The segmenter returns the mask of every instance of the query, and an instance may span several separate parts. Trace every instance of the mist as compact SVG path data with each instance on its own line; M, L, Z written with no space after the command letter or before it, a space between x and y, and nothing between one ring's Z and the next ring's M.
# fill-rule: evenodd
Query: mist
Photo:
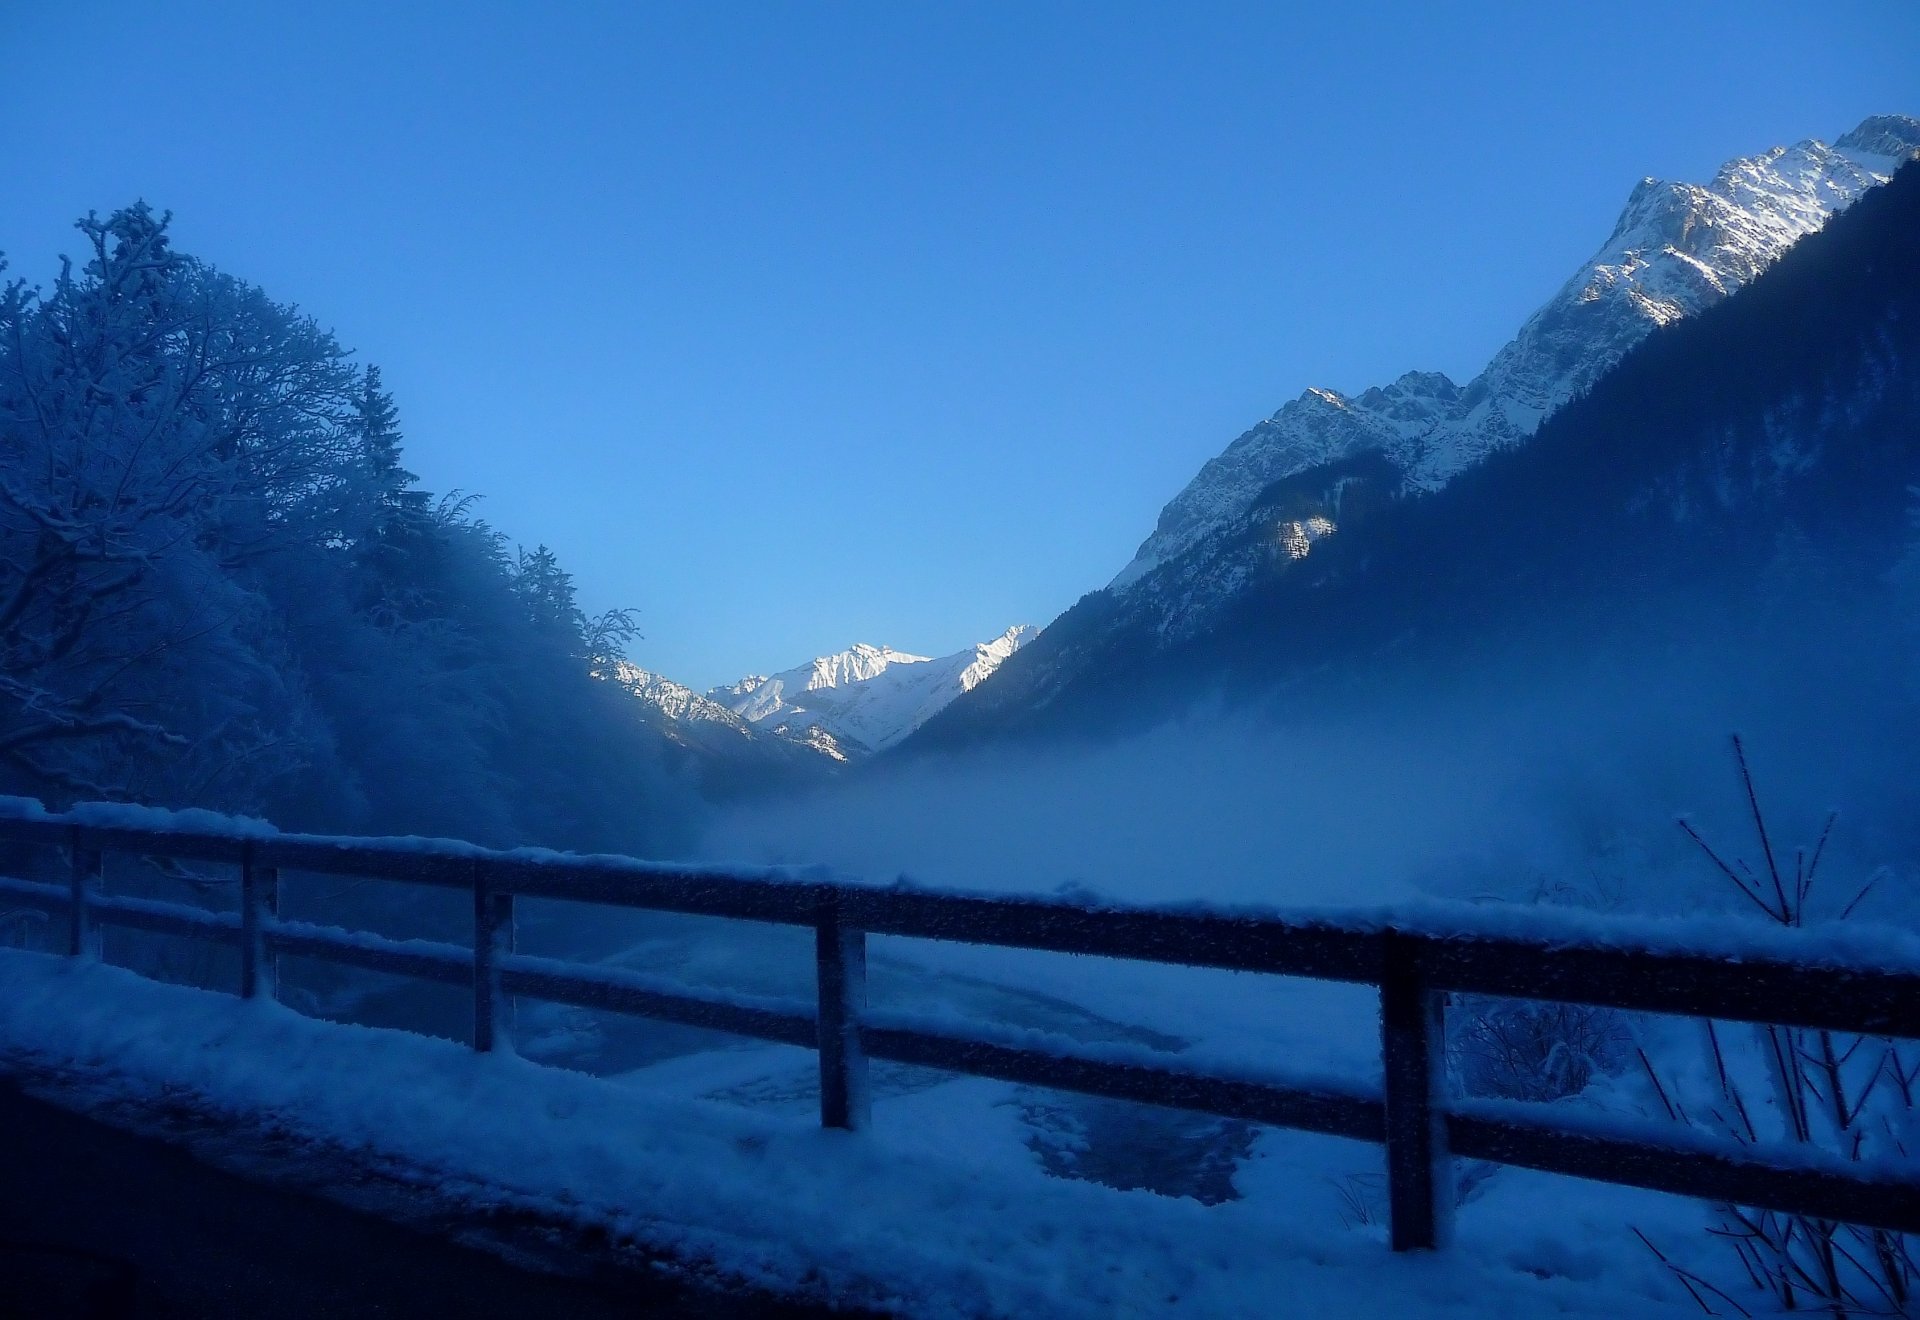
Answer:
M1824 597L1731 612L1694 601L1626 614L1606 642L1575 651L1536 632L1463 675L1425 678L1408 670L1366 702L1315 712L1225 703L1116 740L1009 745L929 759L885 758L851 781L806 795L721 812L708 823L698 853L709 860L822 863L872 880L1032 894L1081 893L1134 902L1207 902L1281 907L1372 905L1427 897L1547 901L1651 912L1733 907L1724 885L1674 823L1683 814L1735 856L1754 851L1751 816L1737 779L1729 735L1744 736L1777 848L1812 845L1829 810L1841 813L1827 866L1837 891L1913 843L1912 648L1890 593L1878 587L1842 606ZM1874 897L1883 916L1905 908L1902 884Z

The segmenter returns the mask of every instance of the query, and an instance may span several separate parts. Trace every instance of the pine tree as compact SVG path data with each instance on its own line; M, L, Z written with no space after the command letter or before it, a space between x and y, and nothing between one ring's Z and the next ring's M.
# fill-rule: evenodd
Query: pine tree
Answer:
M398 425L398 411L391 394L383 390L381 370L377 365L368 365L354 407L368 471L375 481L379 500L386 505L398 504L400 496L419 479L401 465L401 436Z
M398 411L391 394L384 390L379 366L366 367L353 401L353 426L369 488L368 523L360 537L361 561L370 578L363 605L386 623L419 616L431 610L431 560L440 540L428 492L417 488L417 476L403 466Z
M571 574L561 568L553 551L543 543L530 552L521 549L518 553L514 583L515 590L525 609L527 620L538 633L565 640L576 647L583 641L584 619L577 605Z

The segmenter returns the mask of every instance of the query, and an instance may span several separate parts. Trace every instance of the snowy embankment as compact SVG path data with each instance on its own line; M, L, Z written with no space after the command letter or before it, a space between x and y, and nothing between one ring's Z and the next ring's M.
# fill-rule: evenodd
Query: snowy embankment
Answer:
M1300 1216L1297 1180L1249 1177L1244 1200L1215 1205L1046 1177L1023 1141L1004 1086L971 1078L877 1102L872 1132L825 1132L802 1118L665 1095L407 1033L314 1021L281 1006L148 981L120 968L0 950L0 1053L11 1072L63 1076L62 1092L102 1107L164 1098L238 1125L276 1129L418 1171L423 1183L464 1188L460 1195L600 1228L688 1265L765 1286L918 1315L1300 1314L1392 1317L1686 1315L1690 1308L1650 1260L1618 1243L1623 1215L1662 1229L1698 1221L1686 1203L1601 1187L1555 1198L1548 1217L1512 1182L1476 1201L1454 1249L1430 1256L1391 1256L1376 1229ZM1353 1145L1361 1163L1378 1156Z

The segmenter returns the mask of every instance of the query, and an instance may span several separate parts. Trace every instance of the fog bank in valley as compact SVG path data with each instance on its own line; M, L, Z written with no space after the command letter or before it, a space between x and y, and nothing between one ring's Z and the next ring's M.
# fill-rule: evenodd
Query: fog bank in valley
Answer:
M1119 741L1002 746L968 754L876 764L862 777L809 795L724 812L709 823L700 851L707 859L822 863L878 881L903 876L919 884L1036 893L1082 890L1132 901L1212 901L1282 906L1371 904L1423 897L1536 899L1655 911L1726 906L1728 896L1674 822L1683 813L1731 853L1757 855L1727 736L1744 735L1782 855L1814 840L1828 809L1842 811L1826 872L1845 887L1912 842L1913 704L1902 695L1907 642L1878 609L1831 615L1761 648L1765 620L1736 642L1652 635L1586 658L1532 652L1464 684L1376 699L1363 713L1284 718L1239 707L1198 714ZM1898 883L1875 901L1886 912L1903 905Z

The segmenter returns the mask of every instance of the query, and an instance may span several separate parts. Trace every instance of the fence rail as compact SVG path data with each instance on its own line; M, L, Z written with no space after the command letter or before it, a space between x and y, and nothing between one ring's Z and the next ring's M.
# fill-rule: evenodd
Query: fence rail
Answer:
M1920 1232L1920 1187L1912 1176L1824 1159L1803 1147L1676 1139L1671 1132L1584 1128L1545 1106L1457 1103L1446 1095L1441 1053L1448 993L1499 995L1878 1035L1920 1037L1920 967L1835 965L1799 955L1791 938L1739 954L1638 946L1548 930L1520 933L1088 904L871 887L799 874L650 865L623 858L496 852L453 843L354 839L123 823L84 809L59 817L17 800L0 804L0 841L58 847L68 855L68 884L0 877L0 899L68 917L71 955L97 957L103 925L210 941L239 949L239 995L273 995L278 957L293 955L472 989L474 1048L487 1051L510 1041L515 997L614 1011L818 1049L822 1123L852 1130L868 1125L867 1059L878 1058L1384 1144L1394 1250L1435 1247L1444 1236L1456 1156L1906 1232ZM1115 1058L896 1022L866 1009L866 937L874 933L1370 984L1380 989L1383 1084L1378 1094L1196 1070L1174 1055ZM817 1001L812 1005L743 999L604 968L516 953L515 900L524 896L789 924L815 930ZM286 871L367 877L469 891L474 899L474 936L470 946L391 938L279 918L279 876ZM228 914L100 892L107 853L237 865L241 910Z

